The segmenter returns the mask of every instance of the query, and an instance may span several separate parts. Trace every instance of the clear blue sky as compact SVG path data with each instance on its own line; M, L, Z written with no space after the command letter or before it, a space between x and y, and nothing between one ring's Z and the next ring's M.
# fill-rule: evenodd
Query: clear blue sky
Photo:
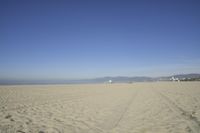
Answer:
M200 73L200 0L189 0L131 0L112 1L106 0L93 1L73 0L69 1L53 0L0 0L0 79L66 79L89 78L107 76L157 76L184 73Z

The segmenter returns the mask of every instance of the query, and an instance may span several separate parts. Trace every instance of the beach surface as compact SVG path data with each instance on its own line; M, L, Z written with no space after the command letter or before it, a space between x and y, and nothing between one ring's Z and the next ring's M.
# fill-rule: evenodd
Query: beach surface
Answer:
M73 85L22 85L0 86L0 133L200 133L200 82L150 82L148 83L116 84L95 84Z

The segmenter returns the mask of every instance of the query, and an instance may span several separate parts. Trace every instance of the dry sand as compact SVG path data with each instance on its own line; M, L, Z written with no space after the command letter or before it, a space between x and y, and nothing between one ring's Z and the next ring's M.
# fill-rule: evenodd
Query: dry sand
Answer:
M32 85L10 86L0 86L0 133L11 133L15 132L24 133L191 133L200 133L200 82L156 82L152 83L115 84L104 84L82 85Z

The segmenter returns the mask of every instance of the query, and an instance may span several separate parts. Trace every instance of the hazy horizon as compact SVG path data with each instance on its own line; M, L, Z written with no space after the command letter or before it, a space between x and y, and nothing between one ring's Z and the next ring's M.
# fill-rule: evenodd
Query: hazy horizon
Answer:
M2 0L0 3L0 14L1 18L0 25L0 80L11 80L15 79L22 80L67 79L82 79L95 78L109 76L147 76L151 77L168 76L176 74L200 73L200 36L200 1L194 0L189 1L185 0L181 1L178 0L174 1L170 0L166 1L149 1L145 0L137 1L37 1L27 1L23 0L17 1L6 1Z

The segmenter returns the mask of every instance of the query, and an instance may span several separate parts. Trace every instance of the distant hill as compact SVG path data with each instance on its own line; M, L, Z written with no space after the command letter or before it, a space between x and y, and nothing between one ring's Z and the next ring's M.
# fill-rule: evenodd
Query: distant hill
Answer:
M107 81L111 80L115 83L123 83L138 82L147 82L156 81L160 81L165 80L163 81L168 81L172 78L170 77L173 77L181 79L186 79L190 78L191 79L200 78L200 74L177 74L179 75L175 75L163 77L154 77L156 78L151 77L147 77L143 76L139 77L140 76L134 77L124 77L126 76L122 77L124 76L112 77L106 77L98 78L90 80L87 81L92 81L94 84L94 82L99 83L107 82Z
M173 77L181 79L200 79L200 74L199 74L193 73L195 74L181 74L169 76L161 77L155 77L157 78L141 76L128 77L124 76L109 77L102 77L90 79L71 80L6 80L0 79L0 84L3 85L26 84L78 84L95 83L105 83L109 81L110 80L112 80L113 83L125 83L140 82L144 82L161 81L170 81L170 78ZM186 81L190 81L192 80L188 80Z
M127 77L123 76L125 77L121 76L117 76L119 77L105 77L93 79L93 82L103 83L108 81L111 80L116 83L120 83L133 82L140 82L149 81L153 81L154 79L150 77Z
M174 75L174 77L181 78L199 78L200 76L200 74L180 74L178 75Z
M170 76L162 77L158 77L157 80L164 81L168 81L172 78L170 77L174 77L177 78L181 80L186 79L199 79L200 78L200 74L192 73L194 74L179 74Z

